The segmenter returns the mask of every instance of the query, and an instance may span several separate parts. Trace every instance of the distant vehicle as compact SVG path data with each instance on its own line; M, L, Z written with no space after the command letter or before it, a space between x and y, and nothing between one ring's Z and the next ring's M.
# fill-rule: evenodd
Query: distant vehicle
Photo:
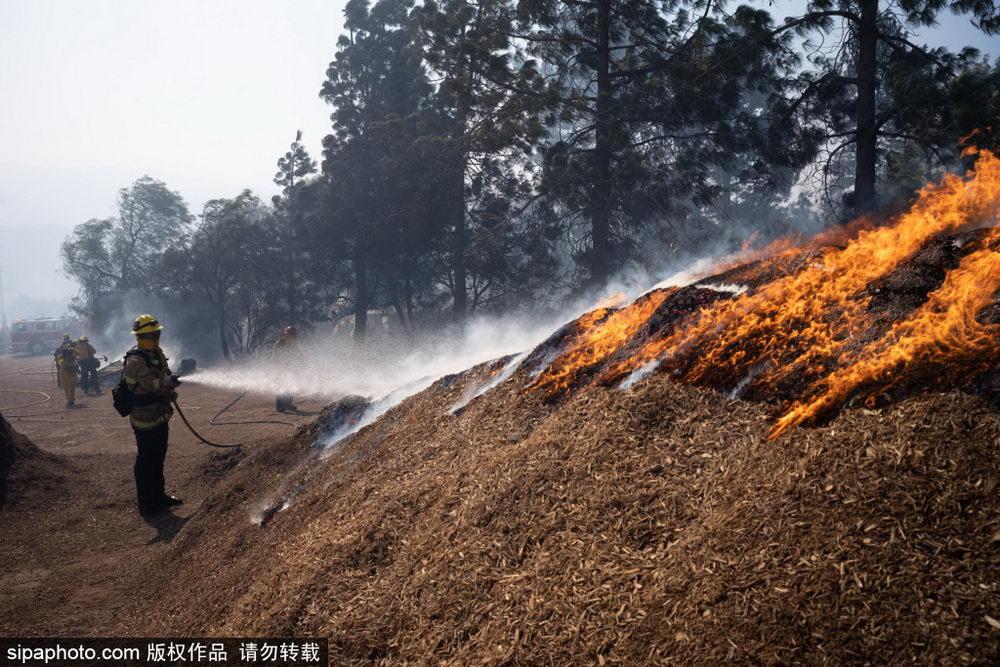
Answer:
M15 321L12 327L10 353L29 353L33 355L39 355L45 353L52 353L62 342L64 334L69 334L74 340L84 333L84 325L80 320L68 318L43 318L39 319L25 319Z

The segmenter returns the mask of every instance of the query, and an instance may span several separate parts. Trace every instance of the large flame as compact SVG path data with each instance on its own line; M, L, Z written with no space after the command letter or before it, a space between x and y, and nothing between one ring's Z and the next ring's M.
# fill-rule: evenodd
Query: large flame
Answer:
M650 317L671 290L660 290L644 295L628 306L614 311L605 317L609 309L599 308L584 315L581 319L582 329L566 348L546 369L530 387L545 390L547 395L553 396L571 387L582 373L607 359L629 340Z
M616 383L637 369L658 363L682 381L729 389L751 382L759 388L796 382L799 391L775 426L775 434L812 420L842 404L864 385L894 383L893 374L904 368L933 361L953 369L977 359L997 356L993 329L980 324L974 318L1000 287L1000 255L991 244L999 235L993 229L981 247L965 257L916 312L887 330L870 311L871 297L866 288L895 269L936 236L995 224L1000 212L1000 160L985 150L966 178L947 174L940 183L923 187L911 209L882 227L864 219L806 242L774 244L770 249L779 259L795 256L807 261L794 272L734 298L716 300L651 339L627 345L668 294L654 292L590 328L547 368L533 386L553 394L576 383L582 372L613 358L598 377L602 383Z
M1000 227L994 227L985 240L984 247L965 257L957 268L949 272L940 288L930 294L926 303L908 318L894 325L888 335L867 347L850 365L835 371L816 385L821 392L809 399L795 403L777 422L771 435L776 436L793 426L806 422L839 405L861 387L873 383L884 389L896 383L912 367L923 364L944 375L964 374L971 377L1000 363L1000 325L985 325L976 320L976 315L994 300L1000 287L1000 254L994 244L1000 244Z

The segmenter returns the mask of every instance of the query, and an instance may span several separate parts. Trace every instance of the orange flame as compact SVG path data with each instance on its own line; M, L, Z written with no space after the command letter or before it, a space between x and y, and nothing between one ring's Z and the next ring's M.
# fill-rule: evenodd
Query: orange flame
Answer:
M755 386L774 386L793 379L804 389L775 427L774 435L811 420L842 403L861 386L871 382L886 382L892 369L933 358L944 362L984 356L985 328L975 322L975 314L991 296L1000 282L1000 255L986 245L966 257L918 311L873 342L878 335L866 288L915 254L927 242L938 235L994 224L1000 214L1000 159L983 150L973 170L964 178L947 174L940 183L923 187L911 209L886 225L877 228L871 219L862 219L797 246L784 239L769 248L780 256L794 255L808 260L807 250L816 252L815 258L795 272L735 298L715 301L657 338L646 342L632 356L605 367L598 380L605 383L617 382L628 373L658 360L682 381L723 387L752 376ZM656 301L640 299L592 328L556 360L532 386L552 392L562 391L576 382L582 370L604 362L627 344L668 294L664 293Z
M584 329L532 384L530 388L544 390L550 397L558 394L572 386L582 372L597 365L613 354L638 331L672 290L659 290L644 295L628 306L613 312L604 320L592 316L597 310L585 315Z
M812 399L795 403L777 422L771 436L778 436L793 426L809 421L840 404L863 385L874 382L890 387L908 367L923 363L932 364L945 372L957 370L970 375L987 370L1000 360L999 325L983 325L976 320L976 314L992 302L1000 285L1000 253L988 247L994 242L1000 242L1000 228L994 227L987 237L983 248L965 257L957 268L949 272L940 288L928 295L928 301L908 318L894 325L886 337L867 347L861 355L848 366L837 370L819 383L825 389Z

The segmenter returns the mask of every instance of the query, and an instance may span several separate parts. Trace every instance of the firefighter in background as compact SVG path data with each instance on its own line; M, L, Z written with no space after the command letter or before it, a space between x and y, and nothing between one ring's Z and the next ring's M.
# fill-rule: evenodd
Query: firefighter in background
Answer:
M58 388L63 386L60 370L60 357L65 347L74 345L69 334L64 332L62 341L60 345L54 352L54 363L56 370L56 382Z
M97 350L90 344L87 336L81 336L76 342L76 352L80 368L80 385L86 395L92 388L98 394L102 393L98 382L97 373L98 361L95 355Z
M75 405L75 392L77 380L78 364L75 347L72 343L72 341L68 341L69 344L64 343L56 352L56 361L60 385L64 391L67 407L71 407Z
M302 367L303 359L297 343L297 327L289 325L285 328L275 343L272 350L272 363L276 369L284 369L290 366ZM294 397L290 394L278 394L276 398L276 411L281 412L293 412L297 410L293 402Z
M136 439L137 453L134 469L137 498L140 513L144 515L157 514L170 507L181 505L183 501L166 493L163 469L168 446L169 428L168 424L173 412L170 404L177 396L175 389L181 383L176 375L172 374L160 345L162 327L154 316L144 313L136 318L132 331L137 340L137 345L126 353L123 377L133 396L130 421Z

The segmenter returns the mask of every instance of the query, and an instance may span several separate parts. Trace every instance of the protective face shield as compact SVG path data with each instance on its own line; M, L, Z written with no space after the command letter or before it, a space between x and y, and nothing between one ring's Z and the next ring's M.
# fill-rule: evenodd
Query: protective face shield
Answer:
M143 350L150 351L157 349L159 347L160 335L160 331L150 333L136 334L138 347Z

